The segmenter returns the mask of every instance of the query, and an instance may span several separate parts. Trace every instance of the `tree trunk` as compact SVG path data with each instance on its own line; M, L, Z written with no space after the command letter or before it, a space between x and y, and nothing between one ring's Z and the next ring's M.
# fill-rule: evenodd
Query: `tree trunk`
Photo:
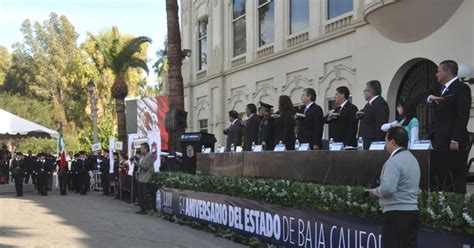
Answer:
M178 4L177 0L166 0L167 21L168 39L168 55L169 69L168 73L169 95L169 107L170 111L177 109L184 110L184 93L183 80L181 70L182 61L181 50L181 42L179 21L178 12ZM173 154L179 147L179 138L185 130L173 128L169 132L169 151Z
M127 151L128 147L126 129L126 124L125 105L125 101L122 97L122 99L116 98L118 99L115 99L117 118L118 134L118 140L122 142L123 146L123 150L122 150L125 154L129 151Z

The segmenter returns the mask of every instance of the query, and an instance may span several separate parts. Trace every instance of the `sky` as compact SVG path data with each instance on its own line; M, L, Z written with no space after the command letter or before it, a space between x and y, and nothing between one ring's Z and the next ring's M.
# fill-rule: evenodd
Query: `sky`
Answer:
M167 32L166 21L166 17L165 0L0 0L0 45L8 48L11 53L12 50L11 45L16 42L22 42L23 38L20 29L21 25L25 19L29 19L33 22L38 21L41 23L48 19L50 13L55 12L59 15L65 15L74 26L79 35L78 44L82 43L86 38L86 33L91 32L97 34L102 31L115 25L122 34L130 34L136 36L145 36L150 37L153 41L148 51L148 64L152 72L151 67L156 60L156 50L163 48L163 43ZM148 84L154 85L155 77L151 71L148 80Z

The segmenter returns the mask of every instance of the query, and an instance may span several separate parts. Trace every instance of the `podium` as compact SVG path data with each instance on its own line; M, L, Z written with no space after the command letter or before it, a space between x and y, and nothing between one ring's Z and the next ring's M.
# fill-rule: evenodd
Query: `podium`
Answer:
M179 141L181 145L181 149L183 156L182 170L185 172L194 174L196 171L197 158L197 154L203 152L201 151L203 144L206 148L210 147L212 152L214 152L214 148L216 140L215 136L212 134L201 132L191 132L182 134Z

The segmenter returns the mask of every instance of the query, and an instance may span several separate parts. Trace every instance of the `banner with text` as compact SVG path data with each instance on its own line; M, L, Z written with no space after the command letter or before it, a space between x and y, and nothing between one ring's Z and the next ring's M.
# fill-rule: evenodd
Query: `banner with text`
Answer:
M157 190L156 204L157 210L169 214L177 215L181 217L199 221L205 223L209 223L243 233L251 237L254 236L265 242L292 247L374 247L378 248L382 247L381 222L372 220L366 220L341 214L328 213L312 209L296 208L290 208L258 202L242 198L210 193L165 188ZM420 229L418 236L418 247L442 247L465 248L474 247L474 236L442 232L436 230Z

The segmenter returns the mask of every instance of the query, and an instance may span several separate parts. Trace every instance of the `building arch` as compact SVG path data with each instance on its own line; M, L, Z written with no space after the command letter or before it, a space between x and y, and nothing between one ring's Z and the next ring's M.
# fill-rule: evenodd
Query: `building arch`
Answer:
M390 120L396 119L398 117L396 111L396 104L399 100L409 98L415 98L421 94L430 90L436 89L438 87L436 78L437 66L433 61L425 58L414 58L402 65L396 73L390 84L388 92L387 101L390 107ZM427 138L432 122L433 110L430 105L423 103L417 103L417 115L420 122L420 138Z

